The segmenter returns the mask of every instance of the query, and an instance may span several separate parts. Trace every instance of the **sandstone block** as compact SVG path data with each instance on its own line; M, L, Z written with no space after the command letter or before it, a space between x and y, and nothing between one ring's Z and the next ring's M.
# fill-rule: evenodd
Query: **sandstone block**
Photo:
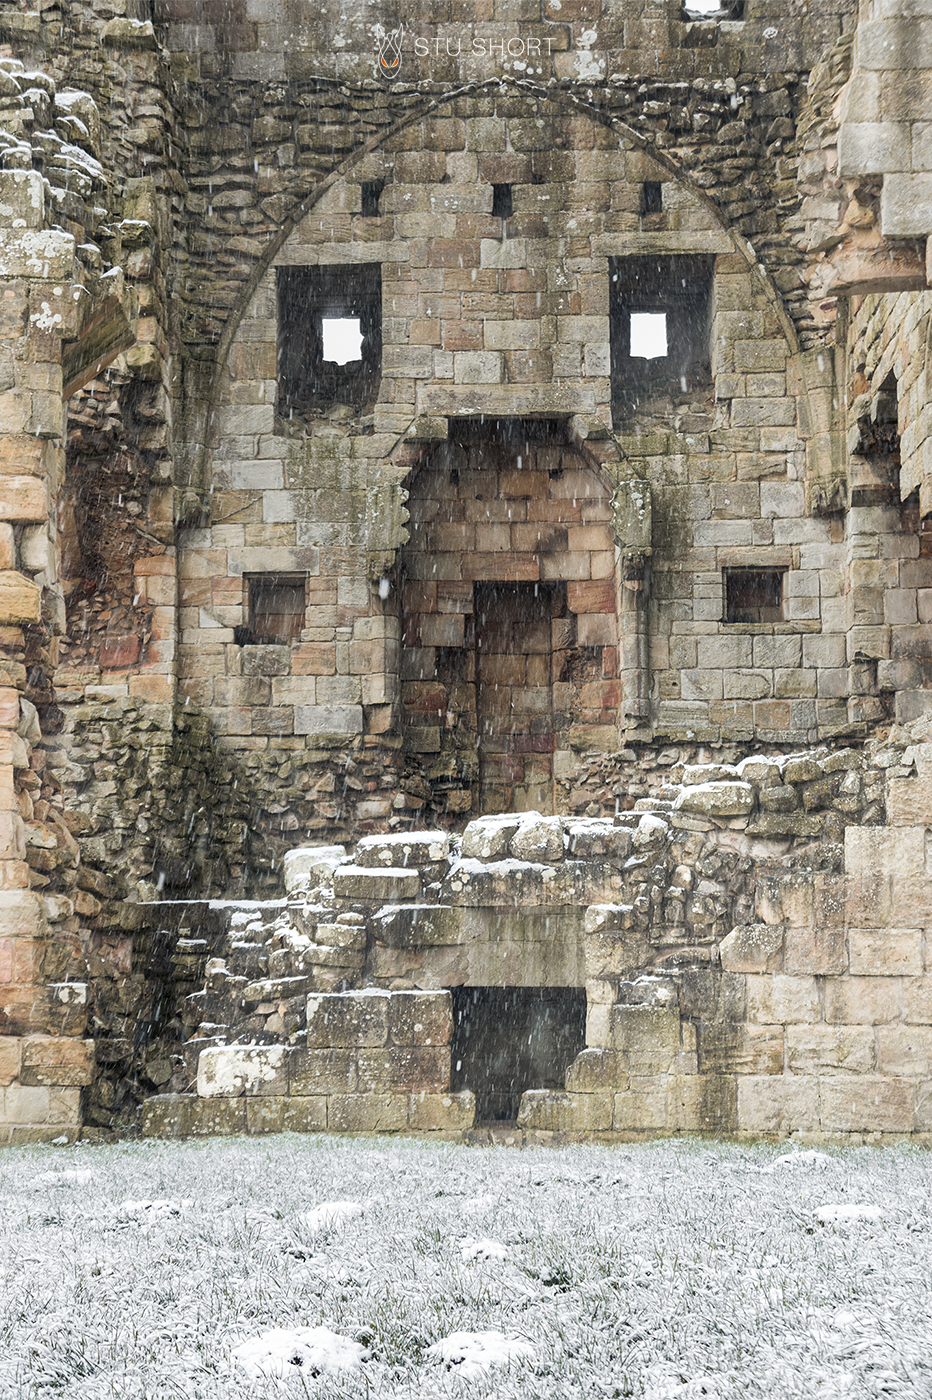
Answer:
M824 1131L907 1133L913 1131L915 1122L916 1088L914 1083L887 1077L851 1075L820 1079L821 1125Z
M820 1019L821 1011L817 984L813 976L800 977L780 974L747 977L748 1014L749 1020L764 1024L785 1024L816 1021Z
M395 868L378 868L363 866L344 865L334 872L334 893L337 898L374 900L379 903L393 903L407 899L415 899L421 892L421 881L419 872L415 869Z
M328 1049L300 1049L295 1052L290 1062L289 1091L293 1096L318 1096L333 1093L353 1093L357 1087L357 1053L355 1049ZM324 1127L327 1115L324 1110Z
M470 1090L454 1094L446 1093L435 1094L423 1092L412 1094L408 1101L408 1125L410 1129L420 1132L440 1131L449 1132L464 1132L473 1127L475 1120L475 1096Z
M516 860L533 862L554 862L563 860L564 849L563 821L560 817L547 818L532 814L522 820L518 830L511 839L510 852Z
M342 1133L383 1133L404 1131L408 1124L408 1096L402 1093L370 1093L366 1094L333 1095L328 1098L327 1131Z
M312 994L307 1002L307 1044L309 1049L338 1048L343 1047L374 1048L386 1045L388 1037L388 1009L390 993L377 991L345 992L344 993Z
M721 964L724 971L762 973L779 971L782 967L784 932L782 925L751 924L737 927L729 933L720 945Z
M201 1051L198 1064L197 1081L197 1093L200 1098L233 1097L287 1093L289 1064L294 1052L281 1045L231 1045L209 1047Z
M594 1048L588 1048L579 1054L566 1071L566 1091L578 1094L595 1093L605 1089L623 1089L628 1087L629 1079L628 1058L623 1052Z
M27 1037L22 1044L22 1062L21 1081L24 1085L41 1086L78 1086L92 1083L95 1075L95 1048L93 1040L82 1040L72 1037Z
M878 1069L880 1073L893 1075L899 1078L920 1077L925 1079L932 1077L932 1026L917 1025L911 1026L889 1025L877 1028Z
M827 978L824 985L824 1012L826 1022L853 1025L876 1025L898 1020L900 1013L900 983L894 979L883 977L848 976ZM909 999L906 982L903 989L903 999L908 1021ZM932 999L930 1001L930 1020L932 1020ZM932 978L928 982L932 993ZM918 983L924 979L912 979Z
M784 964L787 973L794 976L811 975L833 975L843 973L847 966L847 952L843 928L817 923L815 927L786 928Z
M845 1072L855 1074L872 1074L875 1068L874 1031L867 1026L809 1025L796 1024L787 1027L788 1065L793 1072L805 1074L823 1074L827 1071Z
M189 1131L189 1111L191 1104L195 1101L191 1095L174 1094L156 1095L145 1101L140 1108L140 1131L143 1137L153 1137L168 1139L186 1136Z
M771 1075L767 1076L740 1076L737 1081L737 1127L743 1131L784 1134L794 1131L816 1131L820 1122L820 1105L819 1080L812 1076Z
M918 977L904 979L902 984L903 1010L907 1023L914 1024L932 1023L932 976L927 975Z
M375 940L391 948L404 948L422 946L443 946L457 943L460 939L461 911L442 905L405 904L383 906L372 918L370 922Z
M246 1132L247 1121L246 1116L248 1100L244 1097L223 1099L192 1099L187 1107L183 1120L185 1135L210 1136L239 1136Z
M721 817L747 815L754 807L754 791L750 784L741 782L711 782L686 787L674 800L674 811L710 817Z
M0 624L9 625L18 625L39 622L41 614L41 589L30 579L12 570L2 570L0 574Z
M917 929L889 928L885 929L863 928L851 928L848 935L850 967L851 974L873 976L916 975L922 973L922 931Z
M660 1007L615 1005L611 1010L611 1047L627 1054L632 1075L662 1073L671 1069L680 1050L680 1017L677 1011Z
M289 893L310 883L328 883L333 872L346 858L346 847L339 845L298 848L285 853L283 860L283 877L285 889Z
M437 831L433 832L411 832L394 835L363 837L358 843L353 862L358 867L391 867L397 869L419 869L422 865L442 862L448 859L450 851L450 839L448 833Z
M781 1024L746 1024L722 1022L700 1024L698 1037L699 1067L701 1074L779 1074L783 1072L784 1056L784 1030Z
M517 1121L520 1128L540 1131L576 1133L611 1130L613 1122L613 1095L608 1091L579 1094L548 1090L527 1090L522 1095Z
M507 814L502 816L485 816L469 823L464 830L462 852L464 858L485 861L494 860L506 855L510 840L517 832L520 825L520 816Z
M673 1130L722 1134L734 1131L737 1126L737 1094L736 1081L732 1076L712 1073L702 1073L694 1075L670 1075L667 1080L667 1127Z
M393 992L388 1005L388 1027L391 1044L395 1046L410 1046L439 1047L449 1045L453 1034L452 1001L449 991L436 992Z
M617 1132L647 1132L668 1127L668 1097L665 1077L644 1077L633 1081L628 1089L612 1096L613 1106L612 1128Z
M441 1093L449 1090L450 1078L450 1047L446 1046L388 1046L375 1049L363 1049L358 1052L358 1088L360 1092L411 1092Z
M7 1085L19 1076L20 1071L22 1039L17 1036L0 1036L0 1087Z

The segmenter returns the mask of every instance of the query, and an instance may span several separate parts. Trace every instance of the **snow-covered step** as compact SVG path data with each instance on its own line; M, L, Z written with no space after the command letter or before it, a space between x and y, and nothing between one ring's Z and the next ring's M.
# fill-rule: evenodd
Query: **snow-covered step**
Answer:
M369 867L357 865L345 865L334 872L334 894L337 899L374 900L380 903L393 903L417 898L421 893L421 878L418 869Z

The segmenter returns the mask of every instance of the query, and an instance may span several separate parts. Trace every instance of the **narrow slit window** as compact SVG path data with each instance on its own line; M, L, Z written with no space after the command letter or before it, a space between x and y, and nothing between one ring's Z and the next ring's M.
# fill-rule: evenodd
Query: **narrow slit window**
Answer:
M511 218L513 213L513 192L511 183L497 183L492 185L493 191L493 198L492 213L493 217L500 217L504 219Z
M668 353L667 334L667 314L663 312L637 312L630 315L630 353L632 357L650 359L666 357Z
M323 346L322 357L324 361L342 365L361 360L362 354L362 337L360 318L329 318L323 317L321 322Z
M662 192L662 183L658 181L647 181L642 184L642 214L654 214L662 212L663 207Z
M763 624L783 621L784 569L729 568L724 570L725 623L750 624Z
M379 201L384 186L383 182L363 182L361 186L361 213L363 217L379 217Z
M276 575L265 575L247 579L249 624L248 633L244 639L245 644L264 645L290 645L298 641L305 624L306 602L306 584L304 578L289 578Z

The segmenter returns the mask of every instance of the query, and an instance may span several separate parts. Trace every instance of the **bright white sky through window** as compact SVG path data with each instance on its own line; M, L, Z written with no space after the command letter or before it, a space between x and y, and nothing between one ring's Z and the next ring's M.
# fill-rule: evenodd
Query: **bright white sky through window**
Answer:
M323 360L341 365L361 359L362 337L359 318L322 318Z
M695 13L708 14L718 12L723 6L723 0L687 0L685 8Z
M630 353L632 357L642 357L647 359L664 357L668 354L667 341L666 313L630 313Z

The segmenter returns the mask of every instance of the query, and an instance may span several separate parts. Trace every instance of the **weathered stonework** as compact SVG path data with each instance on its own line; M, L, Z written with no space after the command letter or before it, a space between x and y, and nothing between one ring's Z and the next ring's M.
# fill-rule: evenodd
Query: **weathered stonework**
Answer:
M292 0L80 4L0 15L0 857L0 1125L9 1140L121 1128L156 1089L176 1130L466 1130L470 1104L416 1040L310 1046L307 995L453 989L502 987L587 993L586 1039L561 1088L528 1085L520 1121L526 1134L715 1131L924 1133L925 855L932 612L928 86L931 17L917 0L833 0L801 15L792 0L745 0L740 13L692 21L678 0L446 3L333 12ZM209 1041L285 1046L274 1092L188 1096ZM324 318L358 321L359 358L342 367L324 350ZM636 345L636 321L664 316L665 354ZM259 900L248 939L221 902ZM397 29L401 74L387 77L377 55ZM304 1066L297 1055L342 1056L331 1077ZM317 902L294 897L303 865Z

